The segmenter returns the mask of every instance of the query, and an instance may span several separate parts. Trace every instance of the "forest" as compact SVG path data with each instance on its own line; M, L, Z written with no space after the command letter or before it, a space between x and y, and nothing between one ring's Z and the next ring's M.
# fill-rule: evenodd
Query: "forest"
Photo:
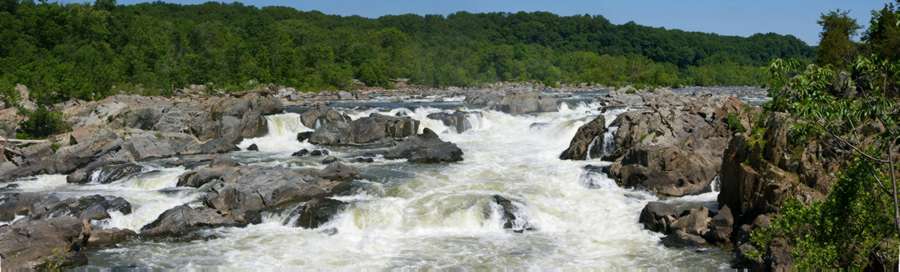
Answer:
M225 4L212 2L198 5L183 5L158 2L120 6L113 0L101 0L86 4L35 3L30 0L0 0L0 63L0 88L9 102L16 84L27 85L38 104L50 104L73 99L94 100L118 93L165 95L190 84L205 84L219 90L242 90L261 84L275 84L294 87L304 91L344 89L361 86L390 87L399 79L423 86L471 86L502 81L537 82L549 85L586 83L610 86L759 85L766 81L765 65L774 58L813 59L814 49L795 37L772 34L757 34L746 38L642 26L632 22L617 25L598 15L560 16L547 12L491 13L477 14L462 12L446 15L396 15L373 19L356 16L336 16L284 7L254 7L239 3Z

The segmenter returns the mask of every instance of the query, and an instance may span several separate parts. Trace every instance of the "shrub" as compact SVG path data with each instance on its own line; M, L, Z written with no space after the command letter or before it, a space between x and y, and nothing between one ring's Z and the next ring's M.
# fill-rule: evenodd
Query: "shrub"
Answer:
M62 113L51 111L44 107L40 107L35 110L30 112L25 112L26 118L28 119L20 123L17 137L27 139L45 138L49 136L67 131L69 127L63 119Z

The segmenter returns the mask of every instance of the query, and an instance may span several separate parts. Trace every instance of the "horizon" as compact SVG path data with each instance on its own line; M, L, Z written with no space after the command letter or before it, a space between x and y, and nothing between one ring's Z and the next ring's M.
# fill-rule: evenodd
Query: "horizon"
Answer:
M633 22L641 25L694 32L714 33L721 35L747 37L759 33L774 33L794 36L811 46L818 46L820 27L817 23L819 15L834 9L848 10L850 14L864 28L853 38L858 41L869 22L873 10L879 9L891 1L866 0L862 1L840 1L836 0L822 1L794 1L786 3L768 0L755 3L751 6L735 2L723 2L711 0L700 0L687 3L671 3L661 0L646 1L639 4L622 1L609 1L598 3L583 3L573 0L565 0L553 2L542 0L532 0L512 2L504 0L484 1L467 0L450 2L444 1L423 2L404 0L382 1L376 4L358 0L338 0L334 1L306 0L295 1L279 0L219 1L184 0L170 0L161 2L190 5L212 2L228 3L239 2L245 5L258 7L281 6L306 11L317 11L331 15L376 18L389 15L413 14L420 15L447 15L459 12L481 13L504 12L548 12L561 16L586 15L599 15L618 25ZM143 0L125 0L118 3L124 5L155 2ZM94 2L89 0L59 0L62 4ZM764 21L760 19L763 15L768 16Z

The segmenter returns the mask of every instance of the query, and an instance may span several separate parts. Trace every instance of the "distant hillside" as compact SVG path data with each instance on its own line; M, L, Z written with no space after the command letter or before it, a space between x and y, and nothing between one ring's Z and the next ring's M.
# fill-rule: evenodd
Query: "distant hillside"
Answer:
M390 86L394 78L406 78L416 84L439 86L462 86L501 81L540 81L548 84L573 83L672 85L744 85L761 83L765 74L758 68L774 58L811 58L813 49L795 37L772 34L758 34L748 38L647 27L631 23L616 26L601 16L558 16L551 13L456 13L448 16L420 15L385 16L377 19L335 16L280 7L259 8L237 4L208 3L199 5L182 5L159 3L117 6L113 0L102 0L93 5L32 4L20 1L3 1L0 7L0 90L11 92L13 85L19 83L29 86L38 100L47 103L73 98L96 99L123 90L149 94L167 94L174 88L192 84L210 84L218 88L237 89L260 83L274 83L312 90L348 88L355 78L370 86Z

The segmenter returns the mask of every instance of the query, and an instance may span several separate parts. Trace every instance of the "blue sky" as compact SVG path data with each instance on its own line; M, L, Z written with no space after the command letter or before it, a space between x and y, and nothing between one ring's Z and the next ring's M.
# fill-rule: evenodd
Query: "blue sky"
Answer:
M450 0L434 1L412 0L260 0L245 0L241 3L258 6L288 6L304 10L317 10L330 14L376 17L387 14L447 14L457 11L484 12L547 11L562 15L584 14L601 15L618 24L634 21L640 24L687 30L746 36L756 33L771 32L794 35L810 44L817 44L820 27L815 23L821 13L838 8L846 10L865 27L869 24L871 10L879 8L891 1L883 0L762 0L748 1L726 0L606 0L584 1L572 0ZM165 0L169 2L190 4L206 2L205 0ZM120 5L148 1L134 0L119 0ZM65 2L75 2L79 0L61 0Z

